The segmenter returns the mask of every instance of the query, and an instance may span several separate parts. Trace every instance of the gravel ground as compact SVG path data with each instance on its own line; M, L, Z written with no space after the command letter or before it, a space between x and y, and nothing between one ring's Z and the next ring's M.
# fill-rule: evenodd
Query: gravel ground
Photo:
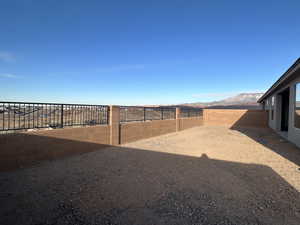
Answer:
M185 224L222 225L300 225L300 150L267 129L243 129L235 130L219 127L208 127L204 126L128 144L118 147L112 147L59 160L44 162L34 167L10 172L0 173L0 225L53 224L71 224L148 225L164 224L169 225Z

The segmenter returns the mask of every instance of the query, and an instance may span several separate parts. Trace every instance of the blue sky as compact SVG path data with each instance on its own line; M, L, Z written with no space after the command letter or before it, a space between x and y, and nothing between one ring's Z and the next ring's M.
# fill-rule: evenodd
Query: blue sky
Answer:
M265 91L300 55L300 27L299 0L273 1L233 1L229 0L209 1L169 0L161 1L130 1L111 1L18 0L0 0L0 100L106 104L175 104L179 103L218 100L240 92L252 92Z

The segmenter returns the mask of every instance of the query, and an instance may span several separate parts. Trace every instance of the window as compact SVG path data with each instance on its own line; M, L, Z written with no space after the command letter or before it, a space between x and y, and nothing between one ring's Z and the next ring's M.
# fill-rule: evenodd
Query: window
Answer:
M266 99L264 102L264 110L266 110L267 112L268 103Z
M269 108L269 99L267 99L266 102L266 109L268 112Z
M275 102L275 98L274 95L271 99L271 119L274 120L274 112Z
M300 128L300 83L296 84L295 88L296 93L295 98L295 114L294 125L296 128Z

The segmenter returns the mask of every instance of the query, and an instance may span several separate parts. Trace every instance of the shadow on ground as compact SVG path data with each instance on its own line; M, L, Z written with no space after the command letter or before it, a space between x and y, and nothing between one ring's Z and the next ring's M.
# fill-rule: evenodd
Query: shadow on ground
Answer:
M54 160L63 158L95 151L104 148L109 147L109 145L102 144L90 142L84 142L50 137L43 135L41 135L37 132L30 133L30 132L25 133L20 133L4 135L0 135L0 171L12 171L20 168L24 168L41 163L46 160Z
M300 149L295 145L291 143L284 139L280 136L274 131L266 126L260 127L262 128L257 127L251 128L251 120L252 116L251 113L247 112L233 125L230 129L239 131L244 134L250 138L263 145L269 149L285 158L290 161L294 163L300 167ZM250 128L244 125L247 124L250 126Z
M45 137L34 137L45 143L48 149L45 154L39 153L45 150L32 147L32 155L38 154L42 156L50 154L65 156L72 150L85 154L78 155L54 161L47 161L33 167L9 172L1 172L0 177L0 224L4 225L71 224L115 224L125 225L134 224L138 225L161 224L179 225L183 224L228 225L240 225L247 224L256 225L293 224L298 225L300 220L300 197L298 192L269 167L260 165L240 163L211 159L206 154L199 157L185 156L140 149L121 147L106 147L102 145ZM67 149L65 153L60 153L60 149Z

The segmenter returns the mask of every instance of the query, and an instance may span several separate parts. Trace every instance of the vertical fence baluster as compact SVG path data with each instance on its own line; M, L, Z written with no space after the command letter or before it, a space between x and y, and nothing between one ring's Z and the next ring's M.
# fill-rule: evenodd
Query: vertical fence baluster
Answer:
M3 112L3 130L5 130L5 123L4 125L5 121L5 107L4 102L2 106Z
M19 123L18 127L20 130L21 126L20 124L21 118L21 104L19 104L19 111L18 109L19 117Z
M87 107L83 106L83 111L84 115L83 113L84 117L84 120L83 118L82 124L85 124L85 121L87 121L87 117L88 113L87 114L86 108Z
M27 111L28 119L28 129L31 129L31 118L32 120L31 115L31 104L28 104L28 113Z
M49 114L50 118L49 116L50 120L50 121L49 125L52 126L54 125L52 125L53 121L52 123L53 118L55 115L55 109L53 112L53 105L49 105L50 110ZM54 116L53 114L54 112Z
M71 108L72 115L71 119L72 117L71 121L71 125L70 123L71 127L73 124L73 116L74 118L73 106L71 104L70 108Z
M87 121L86 117L87 119L87 116L86 107L84 106L82 106L83 115L84 115L82 122L83 125L85 125L85 121Z
M39 105L38 103L36 106L36 113L37 111L36 115L37 119L36 118L37 122L37 128L41 127L40 126L40 115L39 117L40 113L39 108L40 110Z
M77 125L78 117L78 106L75 106L75 125Z
M91 125L92 119L92 106L87 107L89 108L89 123L88 121L89 125Z
M64 126L64 106L62 103L61 108L61 119L60 124L61 122L61 128L65 127Z
M90 121L91 125L95 123L94 116L94 106L92 106L90 107L91 113L91 123Z
M99 123L99 117L98 112L98 108L99 107L95 106L95 118L96 116L95 120L98 125Z
M93 106L90 106L90 111L91 109L90 114L90 124L91 126L94 122L93 114L94 116L93 112L94 108Z
M10 108L10 104L9 103L7 108L8 110L8 131L10 128L10 110L11 112Z
M81 119L80 123L82 126L84 119L85 113L83 111L83 106L81 106Z
M60 125L60 115L59 117L60 110L60 106L59 109L57 105L54 105L55 109L55 128L59 127L58 126L59 123Z
M32 104L32 106L30 107L32 107L30 112L28 113L31 114L32 114L32 124L31 122L32 126L31 128L34 128L34 124L35 120L33 119L35 119L34 114L34 104Z
M45 126L46 124L48 128L48 121L47 123L48 119L48 106L49 105L45 104L46 109L45 107L46 113L45 118L46 119L42 121L45 122Z
M23 128L25 129L26 125L25 121L26 123L25 117L26 113L25 104L23 104Z
M49 128L51 125L51 119L52 113L51 115L52 106L51 105L47 105L47 121Z
M78 117L78 106L75 106L75 125L77 125Z
M15 129L15 102L14 105L13 110L13 114L14 120L13 118L14 123L13 121L14 127L13 125L14 128L12 129Z

